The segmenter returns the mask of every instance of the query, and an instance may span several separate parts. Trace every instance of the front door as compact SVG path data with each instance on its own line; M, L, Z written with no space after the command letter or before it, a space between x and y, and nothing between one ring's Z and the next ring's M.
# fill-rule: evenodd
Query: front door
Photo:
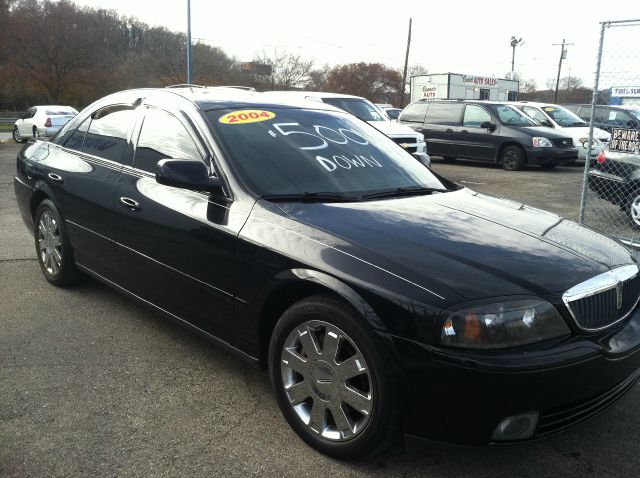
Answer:
M132 292L201 329L230 343L231 339L234 286L234 267L237 232L228 227L229 206L212 201L207 193L161 185L154 180L158 161L166 158L179 159L200 159L207 162L207 154L190 125L169 112L147 106L144 119L140 130L132 166L125 166L116 191L116 238L118 250L119 283Z
M495 158L499 144L499 139L496 134L496 131L480 126L488 122L497 125L497 121L492 119L491 115L481 105L467 104L464 112L462 125L460 129L459 155L466 158L487 160Z

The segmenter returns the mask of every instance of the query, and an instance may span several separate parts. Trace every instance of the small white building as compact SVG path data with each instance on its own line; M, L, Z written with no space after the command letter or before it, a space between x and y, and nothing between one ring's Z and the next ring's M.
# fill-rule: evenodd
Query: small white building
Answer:
M440 99L471 99L501 101L516 101L520 81L474 75L450 73L411 76L410 82L410 97L412 102L423 99L431 100Z

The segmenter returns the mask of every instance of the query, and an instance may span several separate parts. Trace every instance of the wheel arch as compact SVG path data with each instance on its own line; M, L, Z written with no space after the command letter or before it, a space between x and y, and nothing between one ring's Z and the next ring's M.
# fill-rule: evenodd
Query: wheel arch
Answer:
M44 199L49 199L55 203L55 196L49 187L43 181L39 181L35 186L34 190L31 196L30 203L30 208L31 218L35 221L35 214L38 206Z
M330 275L319 271L307 269L291 269L280 273L275 278L275 282L261 300L256 312L258 326L259 352L260 365L266 368L270 338L276 324L283 313L293 304L308 297L321 293L327 293L340 299L362 316L368 324L377 329L383 329L384 325L376 313L363 297L351 287L340 280Z
M510 146L515 146L519 148L523 152L525 160L525 164L528 164L528 155L526 150L521 143L511 140L505 142L501 144L497 151L495 159L496 164L501 164L503 151Z

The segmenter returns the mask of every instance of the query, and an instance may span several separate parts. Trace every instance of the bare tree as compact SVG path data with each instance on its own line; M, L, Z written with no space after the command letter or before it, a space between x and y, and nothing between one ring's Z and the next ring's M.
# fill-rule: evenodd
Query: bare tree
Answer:
M365 97L374 102L391 103L397 99L398 95L403 89L401 72L379 63L366 63L362 62L337 66L332 69L327 80L327 87L329 91L356 95Z
M313 60L305 59L301 55L288 52L280 53L277 51L270 55L263 51L262 54L255 56L253 61L271 66L271 75L266 75L256 76L255 82L257 87L263 89L288 90L300 88L309 82L311 72L314 64Z

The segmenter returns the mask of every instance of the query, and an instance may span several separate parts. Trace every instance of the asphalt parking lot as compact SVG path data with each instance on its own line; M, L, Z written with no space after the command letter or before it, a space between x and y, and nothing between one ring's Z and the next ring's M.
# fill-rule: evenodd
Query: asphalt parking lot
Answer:
M309 476L543 477L637 476L640 463L638 440L640 429L639 386L605 414L566 435L522 447L503 449L469 449L435 445L409 454L400 448L366 463L344 463L329 459L306 446L285 423L271 393L267 374L246 365L208 343L92 280L72 290L57 289L46 283L36 262L32 239L22 223L15 204L12 180L18 146L5 142L0 148L0 476ZM548 172L535 168L520 172L506 172L492 166L461 161L450 164L435 159L434 170L473 189L523 202L576 219L582 178L580 167L560 167Z

